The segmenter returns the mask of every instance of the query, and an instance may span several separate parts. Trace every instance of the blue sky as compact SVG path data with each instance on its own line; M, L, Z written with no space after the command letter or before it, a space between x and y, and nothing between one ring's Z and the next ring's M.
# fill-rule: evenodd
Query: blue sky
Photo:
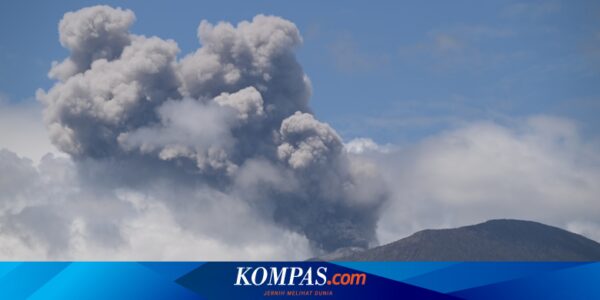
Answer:
M298 59L313 82L312 107L319 118L331 124L347 139L366 136L380 143L400 144L417 140L441 130L474 120L493 120L499 122L540 113L570 118L580 125L585 134L597 136L600 126L600 6L600 2L594 1L485 1L390 2L276 1L220 1L216 2L196 1L3 1L0 6L0 93L12 102L33 101L36 88L48 89L52 83L46 75L52 61L63 59L68 53L59 45L57 23L65 12L96 4L108 4L133 10L138 18L132 29L134 33L173 39L179 44L182 56L199 48L195 30L201 20L236 22L250 19L258 13L278 15L295 22L304 37L304 44L298 51Z

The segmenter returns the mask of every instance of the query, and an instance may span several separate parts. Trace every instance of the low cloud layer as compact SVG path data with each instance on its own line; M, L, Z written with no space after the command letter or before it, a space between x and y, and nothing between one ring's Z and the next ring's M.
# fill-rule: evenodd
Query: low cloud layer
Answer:
M45 129L41 114L42 107L39 103L31 101L26 101L23 103L11 103L8 98L3 98L0 92L0 149L5 148L10 149L38 163L45 154L49 153L59 154L59 151L52 144Z
M136 169L129 174L111 179L101 175L90 181L89 174L126 173L126 168L95 161L79 162L49 154L37 164L4 149L0 153L0 168L5 175L0 181L2 222L0 226L0 255L6 259L249 259L303 259L316 253L306 234L289 228L302 222L300 214L296 220L277 219L311 210L310 203L299 197L278 198L287 203L274 209L263 186L277 186L281 191L298 192L300 175L293 179L264 159L251 160L237 171L232 185L236 189L226 192L179 176L163 169L149 185L132 179L127 185L113 183L141 172ZM380 243L391 242L420 229L461 226L495 218L514 218L534 220L561 227L597 240L600 236L600 204L596 198L600 176L599 144L580 135L578 127L567 119L545 116L536 116L507 123L475 122L435 135L415 144L395 147L378 145L369 139L353 140L344 146L351 168L355 168L355 179L374 189L388 187L388 196L377 223L377 238ZM141 165L144 171L153 171L157 168ZM367 197L371 192L355 190L366 194L355 198ZM354 238L340 235L341 241ZM82 176L82 163L87 175ZM259 199L255 203L246 199Z
M518 119L502 124L495 122L474 122L434 135L415 145L411 145L385 153L378 151L362 152L377 161L380 168L392 189L393 199L388 202L380 221L378 235L381 242L388 242L423 228L439 228L471 224L495 218L513 218L539 221L574 231L595 239L599 238L600 202L597 197L600 193L600 143L596 140L584 138L576 124L567 119L548 116L534 116L523 119Z
M67 158L59 158L48 155L36 166L29 160L7 150L0 150L0 192L0 256L4 259L66 259L95 260L99 259L120 260L160 259L171 260L228 259L287 259L308 257L312 251L306 238L299 234L274 226L268 220L264 221L250 205L231 196L202 186L183 185L169 179L138 189L131 187L107 188L106 184L90 181L80 175L76 163ZM180 208L183 202L186 206L187 212Z
M60 42L71 53L63 61L54 63L48 75L56 82L50 89L37 91L49 139L66 157L47 155L41 159L29 160L17 142L0 144L16 151L0 150L0 259L133 259L137 260L278 259L303 259L343 247L366 247L395 240L420 229L464 225L492 218L520 218L545 222L599 238L600 203L595 197L599 195L600 169L599 145L580 136L579 128L568 119L540 116L504 122L469 122L411 145L380 145L367 138L344 142L334 128L315 118L309 106L310 82L294 55L303 40L295 24L278 17L260 15L238 24L201 22L198 29L199 47L195 52L181 55L176 41L134 34L129 30L136 17L132 11L104 6L96 6L65 14L59 24ZM17 126L25 136L40 136L40 126L28 127L2 117L2 127ZM23 110L33 117L41 110L33 105Z

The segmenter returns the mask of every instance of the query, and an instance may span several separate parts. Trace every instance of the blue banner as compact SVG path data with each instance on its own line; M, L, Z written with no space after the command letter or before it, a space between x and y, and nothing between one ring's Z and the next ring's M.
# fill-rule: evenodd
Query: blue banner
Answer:
M270 299L295 298L346 299L600 299L600 263L594 262L339 262L126 262L0 262L0 299L248 299L265 298Z

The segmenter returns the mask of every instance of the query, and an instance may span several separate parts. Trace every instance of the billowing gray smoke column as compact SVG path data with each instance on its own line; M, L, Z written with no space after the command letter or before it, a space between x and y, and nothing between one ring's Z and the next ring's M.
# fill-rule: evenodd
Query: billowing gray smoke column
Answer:
M133 11L97 6L66 14L59 25L61 44L71 52L70 56L53 66L48 74L58 82L50 89L37 95L45 106L45 117L52 141L61 150L71 155L80 166L81 176L100 182L119 176L119 185L150 183L168 175L182 185L204 185L247 202L268 219L306 236L316 249L329 251L348 246L366 246L374 241L379 210L387 195L371 165L347 157L340 136L330 126L315 119L308 105L311 90L310 83L293 53L303 40L293 23L278 17L258 15L251 22L211 24L203 21L197 30L201 48L178 60L178 46L174 41L131 34L129 28L135 19ZM91 165L105 167L103 172L88 172ZM186 199L164 199L173 202L182 202ZM112 166L125 166L126 171ZM229 212L223 211L223 219Z

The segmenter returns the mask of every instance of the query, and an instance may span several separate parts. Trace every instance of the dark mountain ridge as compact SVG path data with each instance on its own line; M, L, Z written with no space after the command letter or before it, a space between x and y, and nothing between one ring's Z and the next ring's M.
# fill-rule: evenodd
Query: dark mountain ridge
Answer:
M389 244L362 251L341 251L342 255L335 257L327 256L320 258L327 260L350 261L595 261L600 260L600 244L583 236L555 227L529 221L503 219L492 220L479 224L450 229L422 230L410 236Z

